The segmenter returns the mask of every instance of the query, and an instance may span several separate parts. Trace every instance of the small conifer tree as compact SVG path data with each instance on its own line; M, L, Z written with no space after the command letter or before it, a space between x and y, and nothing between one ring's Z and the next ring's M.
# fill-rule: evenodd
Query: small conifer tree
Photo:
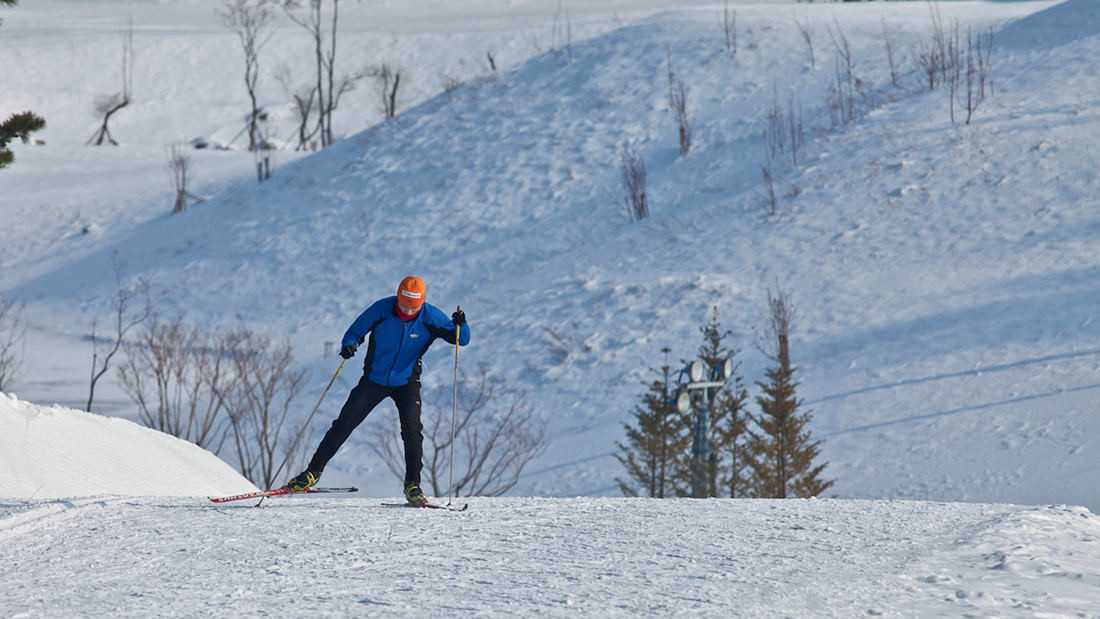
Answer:
M756 398L761 413L753 418L758 429L750 432L747 454L749 467L752 473L753 495L764 498L778 498L818 496L832 486L833 482L821 478L827 463L815 464L820 448L820 442L812 440L808 427L812 417L811 412L801 410L802 402L797 396L796 368L792 365L789 347L789 338L794 312L788 295L780 291L774 295L769 291L769 327L774 340L774 366L766 372L766 381L757 383L763 393Z
M30 134L45 128L45 120L30 111L12 115L0 125L0 169L14 162L14 153L7 147L11 140L18 138L26 144L29 140Z
M634 424L624 424L626 443L617 442L618 453L614 456L625 467L628 478L616 480L623 495L662 498L681 495L685 492L675 477L675 473L683 456L691 445L690 426L685 426L684 419L671 400L668 383L670 368L666 365L659 370L664 377L650 383L641 403L633 410Z
M18 138L25 143L29 141L30 134L45 128L45 120L30 111L11 115L7 120L0 124L0 169L14 162L14 153L7 147L11 140ZM0 0L0 6L13 6L17 5L17 0ZM4 21L0 19L0 26Z

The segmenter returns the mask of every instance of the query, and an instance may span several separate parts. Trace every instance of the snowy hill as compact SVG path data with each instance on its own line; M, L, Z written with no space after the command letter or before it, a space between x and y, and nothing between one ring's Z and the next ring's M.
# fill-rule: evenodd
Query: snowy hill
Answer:
M489 2L453 24L428 13L392 33L392 50L428 49L409 62L427 75L457 58L481 58L490 42L518 50L498 75L476 70L450 97L420 81L415 106L314 156L281 161L273 181L256 189L247 174L252 159L237 152L202 155L213 201L168 219L159 156L170 136L156 121L192 114L175 106L226 76L205 68L181 97L152 98L133 129L156 136L145 144L96 158L86 186L55 170L79 168L93 156L73 145L85 125L63 119L48 148L21 148L16 166L2 174L1 212L0 288L34 308L28 393L37 400L65 398L57 382L81 380L84 360L37 352L83 347L87 325L110 293L109 264L115 254L158 287L165 308L212 327L245 323L291 337L314 375L315 396L335 364L317 357L362 307L412 271L428 278L433 303L466 308L478 339L462 363L488 366L550 419L554 442L516 489L522 494L612 494L620 467L608 454L662 347L671 346L674 360L692 354L708 307L719 303L725 324L735 330L749 383L761 377L766 361L752 348L767 289L778 281L793 294L800 316L792 348L838 496L1100 505L1099 423L1094 408L1100 337L1095 315L1096 173L1100 116L1090 97L1099 43L1090 1L1063 3L944 3L941 14L965 27L1002 27L994 63L995 94L969 127L950 124L944 91L925 93L911 71L892 89L881 47L884 19L905 55L928 34L931 21L925 4L737 6L743 45L734 60L723 52L715 4L690 3L673 12L616 13L623 5L585 3L572 49L538 53L521 43L550 22L546 14L495 19ZM779 213L767 215L760 182L764 115L775 94L800 100L812 131L799 167L776 167ZM849 37L872 107L849 127L832 130L824 103L833 65L826 27L836 23ZM632 225L622 211L617 156L627 138L639 145L650 167L652 218ZM673 123L665 103L666 48L691 91L698 141L687 158L677 157ZM326 480L356 482L376 494L391 494L394 482L357 436L326 473ZM194 48L200 68L231 49L229 35L182 8L172 18L210 34L187 42L176 25L171 44ZM22 7L7 14L0 46L41 45L42 63L65 63L44 34L20 27ZM234 120L241 93L195 123L208 135ZM147 52L169 66L176 54L156 34L157 15L145 15ZM819 61L811 67L793 18L815 28ZM447 385L444 350L428 357L428 385ZM321 412L332 417L355 376L344 378ZM34 16L68 29L48 4ZM1068 20L1078 24L1071 38L1050 26ZM88 220L99 224L88 236L73 231ZM117 17L131 5L103 3ZM115 399L112 411L127 415L126 400ZM67 138L73 155L52 150Z
M627 617L688 614L709 617L1094 617L1100 582L1100 518L1079 508L901 502L576 499L477 499L465 514L385 508L376 500L319 500L308 497L272 500L266 509L212 507L181 499L108 499L70 502L61 509L43 504L0 504L0 564L18 566L17 577L0 580L1 607L7 616L375 616L478 616Z
M0 498L38 499L108 495L145 496L184 496L215 495L255 490L251 484L211 453L183 440L145 428L127 420L102 416L58 407L41 407L0 392ZM0 520L0 537L7 530Z

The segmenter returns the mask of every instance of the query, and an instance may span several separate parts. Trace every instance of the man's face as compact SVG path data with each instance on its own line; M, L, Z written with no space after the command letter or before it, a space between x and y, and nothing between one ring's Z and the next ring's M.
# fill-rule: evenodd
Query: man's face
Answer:
M399 297L397 304L399 311L406 316L414 316L420 309L419 305L413 305L409 302Z

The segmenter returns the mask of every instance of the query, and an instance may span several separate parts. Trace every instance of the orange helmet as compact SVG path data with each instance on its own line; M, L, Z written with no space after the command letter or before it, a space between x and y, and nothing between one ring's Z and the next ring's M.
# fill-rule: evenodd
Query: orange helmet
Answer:
M406 314L415 314L423 305L426 300L427 294L427 286L423 279L417 276L407 276L401 282L397 290L397 302L401 310Z

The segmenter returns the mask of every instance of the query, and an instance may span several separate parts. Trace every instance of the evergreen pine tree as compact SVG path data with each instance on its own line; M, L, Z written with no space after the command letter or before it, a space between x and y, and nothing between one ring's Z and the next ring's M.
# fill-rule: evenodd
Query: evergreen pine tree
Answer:
M660 370L664 377L651 383L642 399L642 403L633 409L634 425L624 424L626 443L616 442L618 453L614 456L626 469L628 479L616 479L620 489L627 496L646 496L660 498L683 495L683 491L674 475L679 462L691 446L690 428L684 425L683 418L670 398L668 383L670 369L666 364Z
M749 467L752 473L753 495L764 498L808 497L820 495L834 483L820 478L827 464L814 465L820 449L820 441L812 441L808 427L813 415L808 411L801 411L802 401L797 398L797 384L789 350L790 322L793 312L786 297L781 294L776 297L768 296L771 307L772 332L776 339L775 366L766 371L766 382L756 383L763 393L756 398L761 413L754 417L758 430L750 431L747 454Z
M751 415L747 407L749 395L740 375L739 363L726 388L719 396L714 407L722 413L722 423L719 429L719 441L716 447L716 451L720 450L725 461L721 478L718 482L731 498L743 498L751 495L747 473L748 459L745 454L749 423Z
M29 111L18 114L14 114L0 124L0 170L14 161L14 154L7 147L11 140L19 138L24 142L28 142L30 134L45 127L45 120ZM0 0L0 5L13 6L17 5L17 0Z
M25 143L29 141L30 134L45 127L45 120L29 111L12 115L0 125L0 169L14 162L14 154L7 147L11 140L18 138Z

